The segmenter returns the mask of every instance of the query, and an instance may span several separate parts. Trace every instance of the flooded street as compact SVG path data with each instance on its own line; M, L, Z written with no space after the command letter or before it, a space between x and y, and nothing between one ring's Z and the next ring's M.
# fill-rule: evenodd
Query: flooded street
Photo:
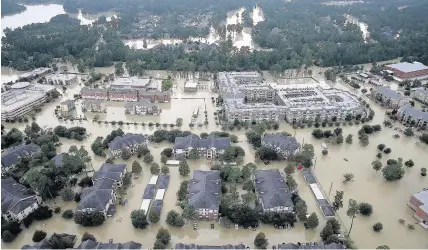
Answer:
M420 176L420 167L426 167L428 147L414 138L392 139L395 130L384 128L380 133L370 135L370 144L366 147L361 147L358 143L357 132L362 125L343 126L343 135L354 134L354 144L328 145L329 154L325 157L321 153L321 141L311 137L312 128L294 130L289 124L282 122L279 131L286 131L296 136L299 142L311 143L315 146L316 161L315 172L326 194L332 185L330 201L337 190L344 191L344 207L337 213L347 229L351 220L345 215L349 198L372 204L374 209L373 214L367 218L360 216L355 219L351 236L359 248L373 248L385 244L392 248L426 248L428 244L427 231L416 225L414 231L408 230L407 226L399 224L398 219L402 218L408 223L414 223L413 212L407 205L408 197L428 186L428 181ZM131 211L140 207L143 191L150 178L149 165L143 164L143 171L139 179L133 181L134 186L129 188L126 197L129 203L125 206L118 206L116 216L107 219L101 227L86 228L64 219L59 214L46 221L36 222L28 229L24 229L14 242L10 244L1 243L3 248L19 248L25 244L31 243L31 238L35 230L42 228L42 224L47 223L43 229L49 233L64 232L81 236L86 231L94 234L98 241L107 242L111 237L116 242L134 241L141 242L144 248L151 248L155 240L155 236L160 226L168 227L172 236L172 247L178 242L217 245L242 243L252 247L255 236L260 231L266 233L270 245L285 242L307 242L320 241L319 234L325 223L314 197L300 173L296 172L294 176L299 185L299 193L307 203L309 213L316 212L320 220L320 225L314 230L305 230L300 222L292 229L275 229L269 225L262 225L258 231L228 229L216 222L215 229L210 229L210 222L200 222L196 231L191 224L181 229L169 228L165 222L167 212L173 209L182 212L176 205L176 193L182 180L192 178L179 176L178 167L170 167L171 181L166 193L160 222L143 230L137 230L131 225L130 215ZM60 138L63 144L58 151L67 151L71 145L85 146L92 158L93 167L96 171L106 159L93 155L90 146L97 136L105 136L114 129L120 128L126 132L149 134L160 128L138 125L126 125L126 122L174 123L178 117L183 118L182 130L189 130L196 134L220 130L220 125L215 125L214 114L216 108L211 101L212 94L207 90L191 94L184 93L184 79L174 80L177 86L173 91L171 103L160 104L162 111L160 116L135 116L125 115L122 102L108 102L106 114L100 114L100 120L125 121L124 126L93 123L92 119L97 113L85 113L89 121L58 121L53 115L55 107L61 101L73 98L74 93L79 93L81 86L75 85L69 86L62 99L45 105L42 112L37 115L36 121L39 125L52 127L57 125L74 126L85 126L90 136L82 142ZM384 165L387 159L401 157L405 160L412 159L415 163L414 167L406 170L404 178L397 182L389 183L384 180L382 174L373 170L370 163L376 159L376 145L383 143L392 149L392 153L383 157L382 161ZM190 128L191 116L194 108L202 108L200 112L207 110L209 125L205 126ZM254 151L245 140L245 129L230 132L239 136L240 145L246 152L245 163L254 162ZM160 152L166 147L173 147L168 143L155 144L149 143L149 148L155 158L155 162L160 163ZM372 124L381 124L385 117L384 110L364 97L376 113ZM261 162L255 161L259 169L278 168L282 170L286 165L286 161L265 165ZM199 169L208 170L207 160L188 161L192 170ZM374 233L371 226L379 220L384 226L382 233ZM344 173L352 173L356 176L353 182L343 184ZM59 198L55 201L62 206L62 210L75 208L77 204L73 202L65 205ZM134 155L128 162L117 158L116 163L127 163L127 168L130 172L132 162L137 159ZM349 90L355 94L361 94L340 83L336 83L333 87ZM14 127L24 129L26 124L5 124L7 129ZM147 72L158 77L167 73L165 71ZM110 68L96 69L106 73L114 69ZM55 205L50 200L49 205ZM348 162L342 159L347 158Z

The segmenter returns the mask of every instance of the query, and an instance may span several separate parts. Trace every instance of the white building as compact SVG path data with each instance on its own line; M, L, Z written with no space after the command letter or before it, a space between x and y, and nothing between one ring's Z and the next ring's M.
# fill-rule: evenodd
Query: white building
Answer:
M47 76L43 79L45 84L58 85L69 85L74 84L78 82L78 78L77 75L73 74L63 74L55 73L57 74L52 74Z
M65 100L67 101L61 102L60 107L60 111L63 113L67 113L74 109L75 109L75 101L73 100Z
M422 88L411 89L410 97L423 103L428 104L428 89Z

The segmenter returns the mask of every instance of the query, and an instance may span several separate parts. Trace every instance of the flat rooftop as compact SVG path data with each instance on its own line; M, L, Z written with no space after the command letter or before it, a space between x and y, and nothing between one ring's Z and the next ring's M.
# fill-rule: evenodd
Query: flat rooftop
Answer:
M23 90L15 90L13 91L8 91L4 93L1 95L2 103L1 108L2 112L10 112L30 103L31 103L44 97L46 93L33 91Z
M198 84L197 82L191 81L187 81L185 84L185 88L196 88Z
M406 62L402 62L402 63L387 65L386 66L406 73L417 71L424 70L428 69L428 66L425 66L424 64L417 62L410 63Z
M150 84L151 80L152 79L147 78L129 77L118 77L120 78L115 78L115 79L111 84L112 87L122 86L123 87L138 87L142 88L147 86Z

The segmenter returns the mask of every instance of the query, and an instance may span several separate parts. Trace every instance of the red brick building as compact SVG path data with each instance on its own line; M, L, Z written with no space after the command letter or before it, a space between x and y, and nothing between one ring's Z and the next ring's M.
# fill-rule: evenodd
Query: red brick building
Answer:
M134 102L138 101L138 91L134 89L110 89L108 93L109 99L109 100L116 101L129 101Z
M82 98L87 99L104 100L108 100L108 91L103 89L95 89L83 87L81 91Z
M409 78L425 76L428 78L428 66L418 62L409 63L407 62L403 62L401 63L393 64L385 66L385 69L389 70L394 72L393 75L399 78L404 79L409 79Z
M419 223L423 228L428 229L428 190L424 190L424 191L414 194L409 200L408 205L415 211L414 218L418 220L421 223Z
M169 91L162 91L164 92L156 91L148 91L143 90L139 91L139 98L142 99L148 99L152 102L170 102L171 100L171 92Z

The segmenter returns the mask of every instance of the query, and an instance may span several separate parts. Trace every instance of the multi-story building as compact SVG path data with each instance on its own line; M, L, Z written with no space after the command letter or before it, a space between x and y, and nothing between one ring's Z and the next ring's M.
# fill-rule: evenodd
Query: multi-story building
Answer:
M125 110L125 114L142 115L158 115L162 112L158 104L152 103L148 100L147 99L143 99L137 102L130 102L125 104L124 106Z
M29 144L18 146L9 150L2 155L1 160L1 170L2 174L5 172L9 171L14 168L17 164L21 162L21 158L22 159L26 157L34 157L37 153L41 152L41 148L37 145L32 143L30 144Z
M421 79L424 78L428 78L428 66L418 62L409 63L407 62L402 62L395 64L387 65L386 64L385 69L392 71L394 76L395 76L401 79L406 79L417 78Z
M2 217L7 221L15 220L20 222L28 216L32 212L38 208L41 202L41 198L36 195L32 190L27 188L21 184L16 182L13 178L9 177L9 178L1 180L1 203Z
M411 89L410 97L423 103L428 104L428 89L422 88Z
M189 135L184 137L176 137L173 152L176 157L183 155L186 157L188 157L191 150L196 149L202 157L206 157L208 159L217 159L220 155L224 153L226 149L231 145L229 137L219 137L214 135L210 135L206 138L200 138L198 135L192 134Z
M35 79L39 77L47 74L53 71L52 70L51 68L37 68L32 71L21 74L18 78L18 81L30 81Z
M73 100L65 100L67 101L61 102L60 107L60 111L63 113L67 113L74 109L75 109L75 101Z
M43 83L47 84L56 85L69 85L74 84L78 82L78 78L77 75L73 74L60 74L56 73L56 74L49 75L43 78Z
M278 244L277 249L315 249L313 250L320 249L346 249L346 246L342 243L318 244L310 244L312 245L297 243L298 244L290 243L281 243L283 244Z
M171 91L160 91L156 90L152 91L143 90L139 90L139 92L138 94L140 99L148 99L152 102L154 102L167 103L171 101Z
M92 178L94 185L91 187L87 187L83 189L80 201L76 208L75 213L89 213L97 211L102 212L106 216L107 216L112 205L115 205L117 197L116 196L116 189L123 184L123 178L125 174L126 170L126 164L112 164L104 163L101 167L99 171L96 172Z
M85 87L81 89L81 94L82 98L87 99L104 100L108 100L108 90L104 89L94 88L89 88Z
M417 127L423 128L427 128L428 126L428 112L424 112L418 109L413 107L409 104L406 104L398 109L398 111L396 115L399 121L403 123L409 123Z
M272 169L268 170L256 170L255 175L255 185L258 197L262 206L263 211L278 212L292 212L294 207L291 197L292 196L287 186L283 177L280 173L278 169Z
M313 88L277 88L277 103L284 114L286 120L290 123L301 123L323 121L327 120L329 121L344 120L348 116L356 117L357 116L365 117L366 113L364 108L360 103L357 97L348 92L336 89L324 89L317 87Z
M188 199L188 204L193 206L199 215L199 219L204 219L213 220L218 219L219 208L221 193L221 183L220 172L217 170L206 171L198 170L193 171L193 178L189 180Z
M43 85L37 84L33 84L26 82L20 82L11 86L12 89L5 92L1 94L1 119L4 120L14 119L30 112L36 107L46 102L46 95L50 93L56 89L52 86Z
M291 156L298 152L300 148L300 144L297 142L296 138L291 136L287 136L281 133L277 133L275 134L264 134L262 138L261 137L261 142L262 146L268 147L273 149L274 150L279 154L280 154L286 159Z
M420 225L424 228L428 230L428 190L425 190L420 192L413 195L409 200L408 205L415 211L414 218L418 220Z
M82 110L84 111L88 111L93 112L102 113L106 112L106 108L105 101L99 100L95 100L87 99L82 101Z
M123 77L115 78L111 85L112 88L119 88L138 89L144 89L151 85L152 80L148 78L139 78L135 76L131 77Z
M395 91L390 89L390 88L385 86L381 86L374 89L372 90L371 94L373 99L374 99L382 104L382 106L393 109L397 109L404 105L408 103L408 99L403 96Z
M186 81L184 88L184 91L187 92L196 92L198 89L198 82L194 81Z
M118 136L112 141L108 144L109 149L112 157L120 157L123 151L124 150L128 150L132 154L136 153L137 149L142 146L146 146L146 138L141 134L137 134L127 133L122 136Z
M110 89L108 92L108 94L109 100L116 101L123 101L134 102L138 101L138 91L134 89L120 88L122 89L119 88L115 89Z

